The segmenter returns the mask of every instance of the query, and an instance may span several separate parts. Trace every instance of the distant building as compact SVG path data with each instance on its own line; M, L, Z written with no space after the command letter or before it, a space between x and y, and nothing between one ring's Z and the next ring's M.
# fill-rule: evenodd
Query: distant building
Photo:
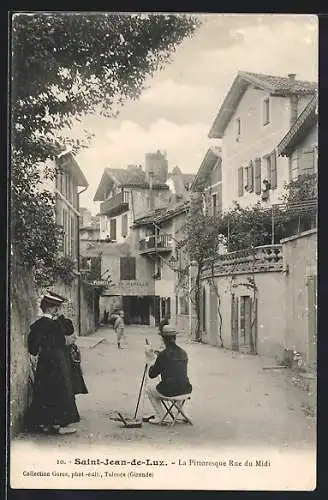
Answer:
M81 213L79 230L80 232L80 248L81 256L85 256L85 253L91 241L92 242L100 240L100 221L99 216L92 216L91 212L88 209L81 207L80 212Z
M222 208L225 210L232 207L235 201L244 207L253 205L260 200L265 204L279 203L281 193L285 183L289 181L289 163L287 159L278 155L276 147L312 99L317 89L317 84L312 82L296 80L294 73L285 77L259 74L247 72L239 72L225 98L209 132L209 138L221 139L222 175Z
M191 190L194 192L202 192L206 195L204 201L206 205L204 208L212 215L222 213L222 166L221 149L217 147L211 147L207 151L199 169L191 185Z
M142 234L135 230L135 222L150 213L165 210L170 206L176 205L177 201L186 199L191 179L190 175L184 174L176 167L170 175L168 171L168 163L165 154L158 151L154 153L147 153L145 159L145 171L141 166L131 165L124 169L105 169L93 201L100 201L100 243L89 243L89 254L96 258L101 253L101 272L103 276L110 275L112 283L111 287L103 293L101 300L101 316L105 311L109 313L114 306L119 306L124 309L127 323L155 325L159 322L160 316L155 298L157 263L144 254L140 246L140 240L153 237L153 225ZM164 245L170 245L169 239L165 239Z
M184 237L184 222L190 203L186 201L150 213L143 217L136 220L134 226L138 236L139 253L153 266L154 290L153 298L155 321L157 325L166 316L170 318L170 323L180 330L191 330L191 316L192 306L190 302L190 282L188 260L182 249L179 248L179 243Z
M81 327L81 294L79 276L78 272L79 268L80 250L79 245L79 219L80 215L79 206L79 195L88 188L88 183L73 154L69 151L65 151L57 157L56 162L59 171L56 177L54 189L56 200L56 218L58 225L62 227L64 231L63 239L59 254L61 256L71 259L73 271L75 273L75 277L72 283L68 285L59 280L55 286L57 292L65 296L69 301L63 305L63 310L72 320L74 325L75 331L81 334L85 333Z
M169 187L166 183L168 174L168 166L166 158L162 153L158 152L155 154L150 154L146 155L146 165L144 171L141 166L134 165L130 165L125 169L120 169L106 168L104 172L94 198L94 201L100 201L100 239L109 239L114 242L119 243L123 242L129 234L129 229L131 225L136 218L150 210L164 206L167 202L169 195Z
M312 175L317 173L318 149L318 112L317 114L318 98L316 94L308 104L279 143L277 147L277 152L280 156L289 158L289 181L298 179L301 175Z

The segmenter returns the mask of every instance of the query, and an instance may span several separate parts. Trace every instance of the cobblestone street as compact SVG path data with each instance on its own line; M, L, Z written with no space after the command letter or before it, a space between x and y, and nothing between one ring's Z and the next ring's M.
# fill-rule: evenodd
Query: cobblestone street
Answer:
M263 367L273 366L272 360L232 352L194 343L183 337L177 341L189 354L189 373L193 388L192 400L185 409L193 422L193 426L180 424L172 428L153 426L146 423L139 429L123 429L121 424L110 419L118 409L127 415L133 416L144 367L144 350L145 336L155 346L159 345L159 338L154 329L147 327L130 327L126 329L128 345L124 350L117 350L113 329L103 327L93 336L80 339L83 371L90 394L77 396L77 402L82 421L77 425L78 431L75 435L66 436L20 435L17 439L40 443L57 442L61 446L108 444L112 445L128 443L159 445L220 447L267 446L277 449L309 449L315 446L315 419L303 412L306 396L304 392L287 381L287 370L268 370ZM144 414L151 412L148 401L145 401Z

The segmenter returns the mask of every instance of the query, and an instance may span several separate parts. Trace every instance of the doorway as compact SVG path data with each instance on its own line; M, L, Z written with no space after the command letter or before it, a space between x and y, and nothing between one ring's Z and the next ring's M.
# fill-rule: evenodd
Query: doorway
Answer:
M148 296L123 296L123 308L125 316L125 321L127 324L142 325L149 325L150 299Z
M256 354L257 350L257 299L253 300L251 296L243 296L237 297L232 293L231 300L231 341L232 349L237 351L241 350L245 350L250 353Z

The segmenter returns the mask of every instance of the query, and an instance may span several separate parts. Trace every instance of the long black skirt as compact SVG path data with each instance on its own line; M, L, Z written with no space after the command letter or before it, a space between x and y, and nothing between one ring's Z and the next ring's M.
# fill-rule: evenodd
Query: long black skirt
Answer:
M32 427L43 425L47 426L52 425L59 425L63 426L72 423L80 422L80 418L76 404L71 372L71 363L66 349L50 349L40 353L36 370L33 388L32 402L27 414L27 426Z

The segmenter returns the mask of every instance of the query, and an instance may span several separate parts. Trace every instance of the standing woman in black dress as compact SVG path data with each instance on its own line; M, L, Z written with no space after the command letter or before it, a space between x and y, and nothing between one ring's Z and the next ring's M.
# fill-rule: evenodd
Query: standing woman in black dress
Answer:
M40 306L43 313L41 317L31 325L28 340L28 352L38 358L34 381L34 388L32 402L28 414L28 421L31 426L36 427L46 433L69 434L76 432L75 428L66 427L81 420L76 406L71 373L71 363L67 347L67 337L65 337L65 331L60 322L53 319L57 313L60 306L66 299L49 292L43 296Z

